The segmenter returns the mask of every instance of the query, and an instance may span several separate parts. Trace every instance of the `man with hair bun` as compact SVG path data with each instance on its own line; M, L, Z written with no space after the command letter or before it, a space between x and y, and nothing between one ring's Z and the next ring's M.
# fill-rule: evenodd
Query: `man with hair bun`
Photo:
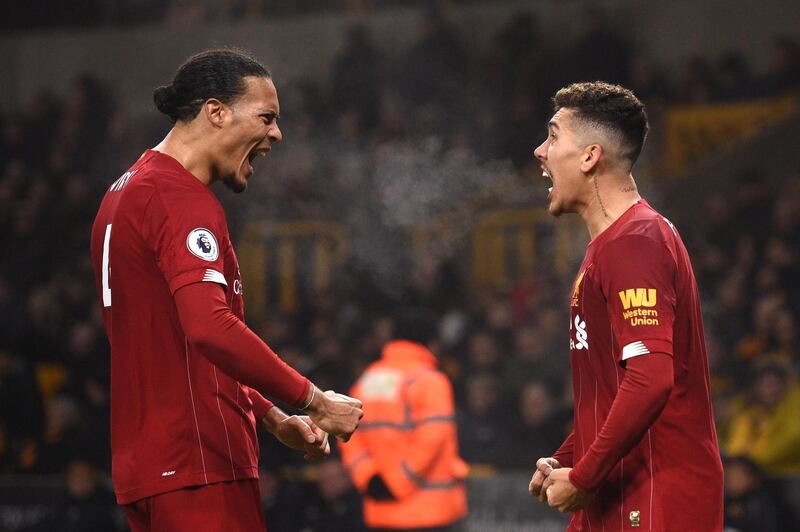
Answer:
M284 444L305 453L306 459L317 460L330 454L328 434L347 440L357 427L362 416L361 401L331 391L323 392L285 363L245 325L241 278L222 206L208 187L218 180L238 193L246 189L256 156L265 156L282 137L278 124L280 109L276 90L268 70L249 54L235 49L215 49L191 56L178 70L170 84L154 90L155 106L174 123L167 136L110 185L101 203L91 232L91 252L98 296L111 348L111 420L112 476L118 503L124 507L132 531L242 531L265 530L258 489L257 419ZM304 416L288 416L263 396L275 398L306 412Z
M562 88L554 97L555 113L548 123L548 136L534 152L551 184L548 211L554 216L575 212L584 220L591 238L571 292L569 329L574 402L574 429L553 456L540 458L529 485L529 493L563 512L572 512L569 531L629 530L721 532L723 524L723 476L711 402L708 368L699 295L690 260L676 227L641 198L631 172L647 136L648 122L643 104L626 88L601 82L584 82Z

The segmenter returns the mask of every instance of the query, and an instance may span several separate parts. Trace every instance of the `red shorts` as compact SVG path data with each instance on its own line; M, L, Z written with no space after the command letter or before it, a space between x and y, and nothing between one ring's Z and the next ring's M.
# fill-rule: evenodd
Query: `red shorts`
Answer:
M261 506L258 481L254 479L224 482L200 486L193 486L145 498L124 506L132 532L264 532L266 527Z

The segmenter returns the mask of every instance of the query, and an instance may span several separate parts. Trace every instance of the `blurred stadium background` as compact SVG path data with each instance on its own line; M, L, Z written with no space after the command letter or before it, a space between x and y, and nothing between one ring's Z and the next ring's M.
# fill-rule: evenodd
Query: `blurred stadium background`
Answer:
M5 0L0 27L0 337L0 530L126 530L109 488L108 349L97 306L88 254L89 229L104 188L169 130L151 103L152 88L168 80L183 58L205 47L231 44L251 50L273 70L282 105L284 141L258 169L247 193L237 197L220 188L244 275L248 323L286 359L320 385L345 391L386 340L393 308L410 303L426 306L440 316L439 358L456 385L461 452L472 465L470 531L564 530L561 516L527 497L526 488L535 460L558 447L571 417L566 336L566 296L588 236L578 221L555 224L545 215L546 187L531 151L543 138L553 90L570 81L602 79L631 86L649 107L653 131L635 174L644 196L675 222L690 250L702 294L719 435L726 458L726 523L733 530L794 530L800 501L800 346L800 174L795 151L800 145L800 5L795 1L571 1L210 0ZM359 501L336 459L312 467L263 437L261 492L271 531L359 531Z

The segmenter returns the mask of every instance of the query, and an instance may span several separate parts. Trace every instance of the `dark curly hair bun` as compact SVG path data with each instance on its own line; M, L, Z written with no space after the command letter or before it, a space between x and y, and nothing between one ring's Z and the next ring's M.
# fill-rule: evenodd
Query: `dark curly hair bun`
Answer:
M175 97L175 91L172 85L166 85L164 86L160 86L154 90L153 98L156 108L161 112L169 116L171 120L175 121L177 117Z

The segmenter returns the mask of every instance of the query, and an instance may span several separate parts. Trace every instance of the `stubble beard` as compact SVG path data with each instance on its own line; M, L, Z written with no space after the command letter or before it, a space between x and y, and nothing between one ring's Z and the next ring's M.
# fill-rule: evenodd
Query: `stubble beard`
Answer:
M236 174L230 174L222 179L223 184L229 189L237 194L241 193L245 191L247 187L247 182L238 180Z

